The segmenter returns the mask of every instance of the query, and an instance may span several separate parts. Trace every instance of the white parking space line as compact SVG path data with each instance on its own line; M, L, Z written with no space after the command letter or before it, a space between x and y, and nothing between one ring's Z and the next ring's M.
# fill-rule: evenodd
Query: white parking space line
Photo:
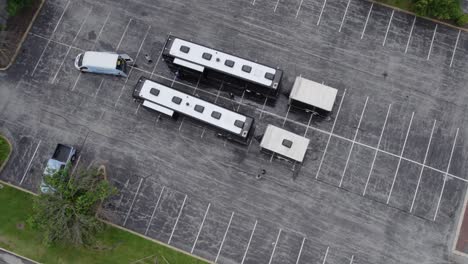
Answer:
M209 203L206 210L201 224L200 223L199 231L198 229L197 235L190 252L192 254L194 250L200 234L202 229L204 225L205 220L210 208L211 204L212 203Z
M224 84L224 79L221 84L219 89L218 90L214 103L216 104L216 103L218 99ZM172 85L171 86L172 88Z
M220 247L217 253L217 255L215 259L214 263L217 263L217 261L221 252L222 249L228 232L233 218L234 216L234 210L231 215L230 219L228 223L228 225L224 234L222 241L220 245Z
M350 261L350 263L348 264L353 264L354 259L354 255L352 255Z
M361 36L360 38L363 39L365 32L365 31L367 27L368 22L373 8L373 4L375 3L372 3L369 10L365 23L364 27L362 31Z
M348 0L346 8L343 16L342 19L338 32L339 31L340 33L344 24L345 19L348 11L349 5L350 7L351 0Z
M31 76L33 76L42 58L50 43L50 40L53 36L57 29L59 25L62 20L65 13L68 8L68 7L71 2L70 0L69 0L66 5L51 35L37 62L31 74Z
M105 26L106 26L106 25L111 14L111 12L109 12L97 36L95 41L94 42L92 49L94 50L96 45L97 44L100 37L101 36Z
M415 200L417 195L420 184L424 169L424 165L421 169L418 180L414 196L413 195L412 205L411 203L410 213L411 213L414 207ZM431 132L427 148L426 147L425 157L424 155L423 166L426 162L427 158L432 140L433 134L436 124L436 120L434 120L433 126Z
M307 126L303 136L306 137L308 130L310 126L310 124L312 120L314 114L315 113L311 112L310 118L309 118Z
M386 31L385 36L383 41L382 46L386 46L385 45L388 34L391 24L394 14L394 10L395 11L393 8L389 21Z
M187 195L185 195L182 206L181 207L179 211L179 213L173 228L167 244L170 244L171 241L175 230L177 225L182 212L184 208L187 197Z
M274 8L274 12L276 12L278 5L280 0L277 0L277 1Z
M240 107L243 102L243 101L245 94L245 90L244 90L241 97L239 104L238 102L237 112L239 112Z
M245 260L246 256L248 252L249 246L250 248L251 241L253 237L257 224L257 219L254 224L254 226L249 239L245 252L242 259L241 264L243 264Z
M79 155L77 160L74 166L73 167L72 171L71 172L72 177L75 173L76 169L77 169L81 159L81 155Z
M327 257L329 252L329 246L327 246L327 247L324 258L322 264L325 264L326 262Z
M408 50L412 36L416 20L417 17L415 16L413 20L413 21L409 35L407 43L405 50L404 54L405 53L406 54Z
M89 11L81 24L79 29L71 43L71 45L73 45L75 42L83 27L88 18L91 13L93 9L94 8L90 8ZM65 55L58 69L55 74L53 80L52 79L51 83L54 83L58 74L60 71L70 51L72 46L71 46L69 46Z
M345 89L341 99L337 113L330 132L329 135L321 160L316 174L315 178L318 179L319 174L328 148L336 123L337 120L341 109L342 103L343 103L346 92L346 90Z
M452 55L450 63L450 66L449 66L451 69L453 62L454 58L458 44L459 39L461 32L461 30L459 30L456 40Z
M268 98L265 98L265 101L262 107L262 111L260 113L259 119L263 118L262 117L263 112L265 112L264 109L266 105Z
M193 95L195 95L199 85L202 75L203 74L200 74L196 84L193 90Z
M321 10L321 11L319 15L318 21L317 22L317 26L320 24L322 15L326 5L327 0L324 0Z
M252 5L255 5L256 0L253 0L252 3Z
M21 185L23 182L26 176L30 169L32 162L36 155L39 147L42 141L43 140L39 140L39 141L31 158L28 164L21 180L20 181L19 185Z
M94 98L96 98L103 84L104 80L105 79L101 79L101 81L98 87L94 96Z
M394 157L410 162L428 169L430 169L444 174L445 171L423 164L422 163L408 158L402 157L402 155L389 152L381 149L377 149L376 147L359 142L354 142L354 144L388 155ZM344 141L353 142L353 140L316 127L310 126L309 128L313 130L324 134L329 136L344 140ZM267 114L271 116L282 120L285 117L263 109L255 108L255 112L256 111L260 112L260 114ZM468 179L465 179L455 175L449 173L448 176L461 181L468 183ZM288 119L288 121L299 126L306 127L306 125L298 121ZM175 81L177 84L193 88L193 85L181 82ZM159 74L153 74L161 78L167 80L173 80L169 78ZM234 103L240 103L230 98L224 97L223 98L230 101ZM251 105L242 102L242 106L251 107ZM136 69L143 72L149 73L150 72L141 69L135 68ZM206 91L210 95L216 96L216 94ZM247 151L248 152L250 147L250 143Z
M178 130L180 133L181 129L181 128L185 119L185 115L182 119L181 123Z
M344 176L348 167L349 162L354 146L356 140L360 127L367 105L369 97L366 97L366 100L363 109L361 113L357 127L355 131L355 132L347 158L344 169L343 169L339 185L339 187L341 187L343 182Z
M111 12L109 12L106 18L104 23L101 28L93 44L92 50L94 50L96 45L97 44L99 39L102 34L104 28L107 23L109 18L111 14ZM80 79L82 72L80 71L77 77L71 90L72 92L75 89L79 79ZM100 85L98 89L99 90L101 85L104 80L105 79L101 79L101 81ZM96 98L97 94L97 92L95 96Z
M365 196L369 181L373 171L375 162L378 154L378 150L380 146L382 137L384 133L387 122L391 109L391 104L389 104L388 109L384 122L379 138L377 146L377 150L375 152L371 166L366 182L364 190L362 195Z
M399 158L397 166L392 183L387 199L386 204L389 204L390 199L396 180L399 170L403 154L404 154L404 152L407 141L411 127L414 116L414 112L412 112L412 113L408 128L406 133L404 142L402 148Z
M119 101L122 95L126 85L127 84L132 72L135 67L131 67L125 80L124 84L121 89L120 93L115 103L114 108L116 108ZM135 63L141 51L143 45L146 39L151 28L151 26L148 26L148 28L142 41L140 45L135 58L134 59Z
M40 35L39 35L31 32L27 33L29 34L36 37L44 39L53 43L54 43L67 47L69 47L82 51L82 49L59 41L53 40L50 38Z
M135 194L130 207L126 215L123 225L125 228L126 223L131 212L135 201L141 187L143 180L143 178L141 178Z
M165 186L163 186L159 195L153 211L149 222L147 226L146 230L144 234L146 236L148 232L150 227L156 211L160 202L160 200L165 189Z
M159 62L162 56L162 54L164 50L164 45L163 45L160 51L157 59L155 63L155 65L150 75L150 79L152 79L153 76L158 64L159 64ZM172 35L171 34L171 32L169 32L168 36Z
M277 234L276 240L274 244L274 246L270 259L268 264L271 264L272 261L275 253L278 242L282 231L282 229L279 229L278 236Z
M300 249L298 255L297 259L296 260L296 264L299 264L300 258L302 254L303 247L306 239L306 237L303 237L303 238Z
M458 127L456 131L456 132L452 146L447 167L446 172L444 176L444 179L442 187L437 204L436 209L434 216L433 221L435 221L439 210L440 204L444 191L447 179L447 175L450 169L452 159L456 143L458 137L459 129Z
M289 105L288 109L283 121L282 126L283 128L287 120L288 115L290 111L291 105Z
M73 86L72 87L71 91L74 91L79 80L81 76L81 70L75 81ZM102 79L101 82L102 85L102 81L105 79Z
M123 33L117 46L115 50L117 52L121 44L128 29L130 24L133 19L134 18L130 18L125 28Z
M426 60L429 60L430 59L431 51L432 53L433 44L437 30L438 24L436 24L434 30L434 31L431 42L428 54Z
M296 20L298 16L303 2L305 0L301 0L301 2L300 3L297 11L295 16Z
M200 137L203 138L204 134L206 130L206 128L204 127Z
M137 107L135 111L135 115L137 115L142 103L140 102ZM179 130L180 132L180 127Z

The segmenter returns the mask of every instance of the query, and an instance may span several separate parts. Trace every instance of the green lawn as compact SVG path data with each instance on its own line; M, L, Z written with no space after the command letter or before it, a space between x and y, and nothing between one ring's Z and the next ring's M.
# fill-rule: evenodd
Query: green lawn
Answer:
M26 221L31 211L33 198L32 195L18 190L9 186L4 185L0 190L0 247L4 248L42 263L140 263L155 263L154 260L157 256L158 263L167 264L172 264L181 263L185 264L206 263L192 257L125 231L109 226L106 229L103 233L98 236L98 240L94 248L89 248L65 246L56 246L46 247L41 242L40 234L36 230L32 230L28 225ZM145 257L150 257L139 262L134 262Z
M393 6L398 7L398 8L410 11L413 11L413 1L409 0L377 0L377 2L379 2Z
M8 156L10 152L10 146L6 140L6 139L1 136L0 137L0 166L1 168L4 161L5 161Z

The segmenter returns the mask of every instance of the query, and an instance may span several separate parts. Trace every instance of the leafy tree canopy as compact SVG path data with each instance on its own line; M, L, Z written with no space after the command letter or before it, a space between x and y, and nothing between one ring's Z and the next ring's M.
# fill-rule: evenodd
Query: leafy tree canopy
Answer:
M7 11L10 16L14 16L24 8L32 5L32 0L8 0L7 5Z
M104 177L103 171L96 168L81 171L75 176L70 173L71 166L70 165L49 176L45 176L44 182L51 187L51 191L41 194L35 198L33 209L33 214L30 220L31 224L44 232L44 243L49 244L57 242L63 242L80 245L90 245L94 240L95 235L104 228L103 223L96 218L96 213L101 202L108 197L116 193L116 189L109 184Z
M426 16L433 17L439 19L458 19L463 14L459 0L414 0L414 7L417 14L422 16Z

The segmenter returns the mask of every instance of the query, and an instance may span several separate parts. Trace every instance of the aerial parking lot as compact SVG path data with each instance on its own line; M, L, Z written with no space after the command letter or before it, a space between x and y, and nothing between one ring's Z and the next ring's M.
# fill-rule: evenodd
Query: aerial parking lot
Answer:
M37 192L46 163L59 142L78 148L77 167L106 164L111 182L121 191L104 204L101 217L121 226L216 263L386 263L455 263L452 250L464 204L467 182L466 110L468 74L468 33L363 0L273 0L193 1L105 0L101 1L47 0L29 34L15 63L4 73L0 93L0 131L11 140L14 151L0 179ZM168 35L174 35L284 70L279 96L276 100L247 97L238 84L226 80L176 74L160 56ZM219 137L212 129L182 116L174 120L144 107L131 96L139 77L146 77L255 119L255 136L244 146ZM288 97L297 75L339 89L334 106L329 114L302 111L288 105ZM126 53L136 61L127 78L79 72L73 67L76 55L90 50ZM311 140L302 164L260 151L260 139L269 123Z

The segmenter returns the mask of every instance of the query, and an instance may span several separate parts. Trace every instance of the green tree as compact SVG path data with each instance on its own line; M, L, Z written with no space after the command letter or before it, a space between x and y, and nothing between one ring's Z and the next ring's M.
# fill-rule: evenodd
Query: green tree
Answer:
M14 16L24 8L32 5L32 0L8 0L7 5L7 11L10 16Z
M96 168L81 171L75 176L71 175L70 170L71 166L69 165L50 176L45 176L44 182L51 187L49 192L43 193L36 197L33 206L33 213L30 219L31 224L36 228L43 231L45 244L52 244L57 242L64 243L69 243L77 245L91 245L94 241L95 235L104 229L104 224L96 218L96 213L101 202L108 197L116 193L116 189L109 184L106 179L103 171Z
M458 19L462 14L461 5L459 0L414 0L414 7L415 11L418 15L432 17L439 19Z

